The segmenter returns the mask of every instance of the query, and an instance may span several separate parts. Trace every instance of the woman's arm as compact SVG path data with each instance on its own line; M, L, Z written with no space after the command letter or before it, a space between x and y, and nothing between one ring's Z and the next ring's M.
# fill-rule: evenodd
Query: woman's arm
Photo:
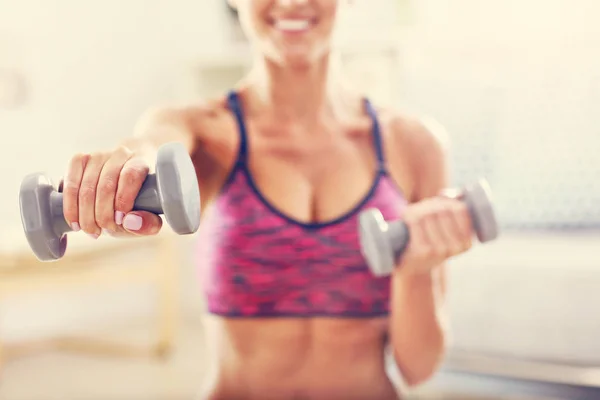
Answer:
M445 265L443 261L418 273L408 272L403 264L398 267L392 277L392 311L390 325L390 339L395 360L407 385L416 385L422 383L433 375L445 353L446 333L446 317L444 310L446 279L445 272ZM394 147L401 149L402 154L397 156L407 159L405 165L410 165L411 182L408 183L412 203L438 195L448 184L447 151L447 138L443 127L431 124L427 128L423 123L402 121L394 124L391 134L396 136L392 141Z
M145 112L139 119L135 125L133 135L122 142L121 145L127 148L144 160L153 171L157 153L159 147L168 142L179 142L185 145L190 155L195 151L198 133L195 124L196 111L194 106L184 106L180 107L171 107L153 108Z

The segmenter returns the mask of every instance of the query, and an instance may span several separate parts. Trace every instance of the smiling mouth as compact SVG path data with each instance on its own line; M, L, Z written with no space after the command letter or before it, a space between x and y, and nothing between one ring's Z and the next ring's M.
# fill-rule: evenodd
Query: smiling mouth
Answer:
M277 30L282 32L289 33L300 33L305 32L311 29L317 22L315 18L278 18L270 21L272 26Z

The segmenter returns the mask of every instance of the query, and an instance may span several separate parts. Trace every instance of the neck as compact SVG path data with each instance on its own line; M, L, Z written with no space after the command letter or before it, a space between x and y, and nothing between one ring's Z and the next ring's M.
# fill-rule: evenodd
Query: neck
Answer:
M281 121L302 121L308 124L316 123L326 115L337 114L341 109L340 84L335 63L327 56L312 65L299 67L288 67L279 65L265 58L258 59L251 74L252 86L260 104L264 107L269 109L275 118Z

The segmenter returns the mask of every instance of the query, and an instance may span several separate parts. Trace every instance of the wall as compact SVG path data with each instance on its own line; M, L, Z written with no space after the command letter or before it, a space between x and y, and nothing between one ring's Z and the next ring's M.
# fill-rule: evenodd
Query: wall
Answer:
M461 184L485 175L494 189L496 203L504 227L515 229L600 229L600 184L597 178L600 170L596 149L600 148L600 129L596 117L600 95L600 54L597 50L600 42L600 29L594 18L600 11L600 4L593 0L579 0L576 5L566 0L540 1L503 1L483 0L437 1L419 1L417 21L404 41L403 95L405 104L434 115L446 126L452 137L454 175L456 183Z
M0 5L0 69L16 70L24 76L28 87L27 95L21 107L13 109L0 109L0 178L4 193L0 200L0 235L3 249L15 242L23 243L17 200L20 181L25 174L36 171L45 171L53 178L61 177L70 156L76 152L109 148L128 135L139 114L149 106L175 98L179 90L179 78L185 65L200 52L217 49L228 39L221 28L227 22L222 0L178 0L170 2L141 0L86 2L75 0L1 0ZM149 313L152 309L152 293L146 288L106 292L90 290L72 295L67 293L6 301L0 307L1 335L11 338L45 334L102 323L106 318L124 320ZM185 269L182 273L182 282L191 282ZM194 286L188 292L194 294Z

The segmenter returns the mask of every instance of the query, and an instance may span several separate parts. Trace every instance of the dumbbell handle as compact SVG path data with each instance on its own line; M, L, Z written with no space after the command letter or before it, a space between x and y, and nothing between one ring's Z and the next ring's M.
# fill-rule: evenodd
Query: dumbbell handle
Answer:
M163 213L160 196L157 186L157 179L156 174L148 174L134 202L133 211L147 211L158 215ZM63 206L63 192L51 192L50 201L52 217L55 232L59 233L67 233L73 230L67 223L64 217Z
M405 250L409 243L410 239L410 232L407 225L404 221L400 220L390 221L387 226L388 231L388 235L394 254L394 259L398 260Z

